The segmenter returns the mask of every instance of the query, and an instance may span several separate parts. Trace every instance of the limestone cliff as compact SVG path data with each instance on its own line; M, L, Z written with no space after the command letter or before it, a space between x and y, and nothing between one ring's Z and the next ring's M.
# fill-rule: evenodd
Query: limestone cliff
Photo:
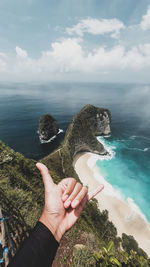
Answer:
M77 153L82 152L90 152L103 155L107 153L107 152L101 143L97 140L96 136L105 135L111 134L110 133L110 126L111 118L110 111L106 109L100 108L90 105L86 105L86 106L82 108L80 112L76 115L74 117L68 129L66 134L64 143L68 148L70 152L71 158L73 158Z

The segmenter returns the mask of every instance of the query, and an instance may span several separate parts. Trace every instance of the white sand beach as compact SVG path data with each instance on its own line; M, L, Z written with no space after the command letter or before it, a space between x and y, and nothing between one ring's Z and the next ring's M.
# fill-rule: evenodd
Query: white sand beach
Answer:
M150 224L142 216L130 199L128 203L124 202L119 195L119 192L118 197L115 191L113 195L113 189L111 185L104 180L104 179L100 174L98 167L96 166L96 162L99 157L95 155L90 153L83 153L78 155L77 155L75 159L73 164L76 171L80 179L83 184L88 186L89 190L90 191L96 188L99 183L104 184L104 190L99 194L95 197L98 201L99 208L101 211L105 209L109 210L109 218L117 228L118 236L120 236L124 233L134 236L138 243L141 248L150 256Z

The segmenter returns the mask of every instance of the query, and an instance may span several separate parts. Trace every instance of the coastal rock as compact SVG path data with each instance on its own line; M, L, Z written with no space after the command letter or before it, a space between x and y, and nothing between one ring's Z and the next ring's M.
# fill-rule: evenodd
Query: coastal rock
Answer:
M76 244L73 248L74 250L78 250L86 248L86 246L82 244Z
M54 136L58 134L59 130L59 128L57 124L56 119L49 114L44 114L44 115L40 117L38 131L39 129L39 134L40 140L48 141L50 139Z
M102 136L110 134L110 129L111 115L109 110L107 109L99 108L88 104L84 107L81 110L77 115L75 115L67 131L65 138L65 143L67 146L70 152L71 156L71 158L74 158L77 153L82 152L91 152L97 154L103 155L107 154L107 152L102 144L97 140L96 136Z
M87 249L87 246L86 246L82 244L76 244L73 248L73 256L75 256L78 250L79 251L80 250Z

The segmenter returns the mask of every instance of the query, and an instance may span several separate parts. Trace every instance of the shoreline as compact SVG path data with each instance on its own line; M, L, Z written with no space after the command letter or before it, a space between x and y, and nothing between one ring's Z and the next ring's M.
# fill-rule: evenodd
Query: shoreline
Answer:
M88 186L89 190L90 191L96 188L100 183L104 184L104 189L99 195L95 196L98 201L98 207L101 211L107 209L109 213L109 220L113 222L113 223L117 229L118 236L122 236L122 233L126 233L127 235L131 235L135 238L139 245L148 255L150 258L150 225L139 212L134 210L130 205L122 200L118 193L117 197L115 190L109 183L104 180L103 176L101 176L99 169L96 165L96 162L99 156L91 153L81 153L76 156L73 163L73 166L79 177L84 186Z

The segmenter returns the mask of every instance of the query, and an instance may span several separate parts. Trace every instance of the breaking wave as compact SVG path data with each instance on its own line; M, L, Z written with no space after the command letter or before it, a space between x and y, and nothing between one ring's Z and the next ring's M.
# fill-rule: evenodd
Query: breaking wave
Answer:
M57 137L60 133L64 132L63 129L59 129L59 130L57 134L58 135L55 135L48 140L44 140L41 138L40 137L39 135L40 143L42 144L47 143L49 143ZM39 130L38 133L39 134Z

